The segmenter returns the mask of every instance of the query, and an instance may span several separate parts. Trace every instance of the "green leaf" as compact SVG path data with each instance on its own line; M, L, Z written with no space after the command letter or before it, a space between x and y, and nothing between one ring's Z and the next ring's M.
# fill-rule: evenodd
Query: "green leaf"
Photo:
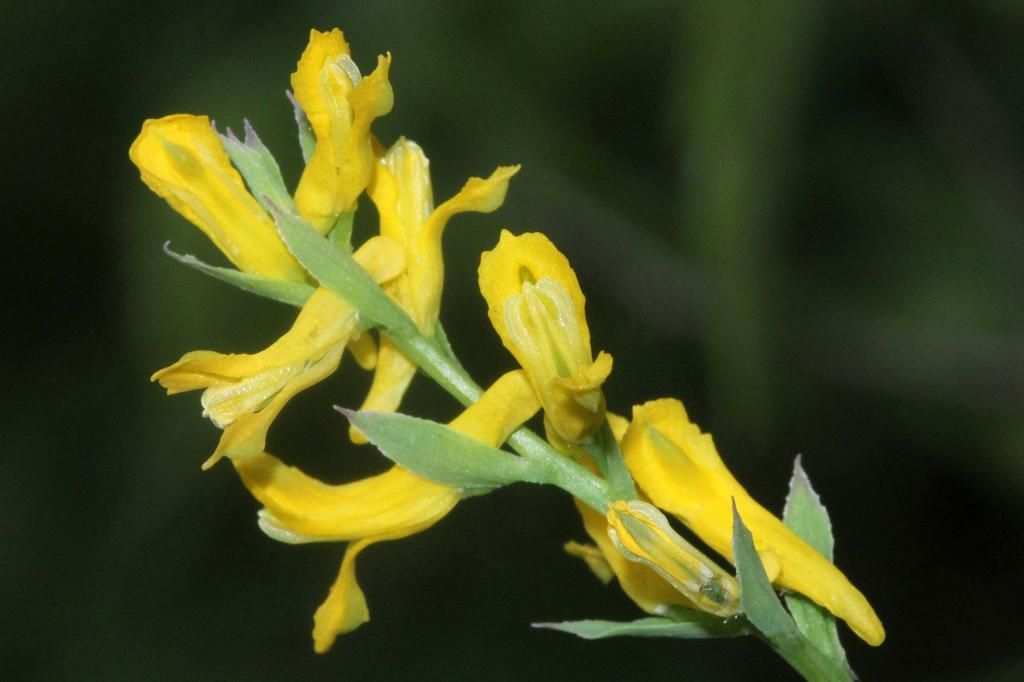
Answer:
M315 150L316 142L315 136L310 124L304 112L291 91L287 89L286 94L293 107L298 133L299 142L304 162L308 163Z
M688 609L675 609L679 614L674 613L672 618L664 617L648 617L626 622L599 620L586 620L549 623L534 623L532 627L569 633L581 638L590 640L614 637L674 638L694 639L734 637L749 634L749 625L741 618L722 619Z
M790 529L826 558L832 561L834 542L831 525L827 511L814 490L801 464L801 458L797 455L782 518ZM846 656L839 639L835 618L827 611L802 595L793 593L785 595L786 603L800 631L828 657L846 664Z
M776 651L795 669L808 680L823 681L848 682L851 678L845 666L827 656L802 635L796 624L786 611L771 585L754 546L752 535L743 522L733 501L733 544L734 560L741 589L741 606L750 622Z
M285 186L278 164L268 148L264 145L247 119L244 119L244 141L237 138L229 127L226 135L220 136L224 147L233 164L240 172L253 195L265 209L269 211L268 200L289 210L293 209L292 199Z
M462 488L492 488L520 481L540 483L547 482L543 469L529 460L490 446L436 422L395 413L357 412L335 407L356 427L389 459L421 476L440 483Z
M298 307L302 307L314 290L312 286L301 283L279 280L258 275L246 273L230 268L210 265L189 254L179 254L170 249L170 242L166 242L163 247L166 254L181 263L226 283L230 284L250 293Z
M366 271L357 263L352 255L338 248L299 216L271 201L269 207L283 241L302 266L321 284L359 310L360 314L396 333L406 336L416 335L415 325L405 312L383 291Z

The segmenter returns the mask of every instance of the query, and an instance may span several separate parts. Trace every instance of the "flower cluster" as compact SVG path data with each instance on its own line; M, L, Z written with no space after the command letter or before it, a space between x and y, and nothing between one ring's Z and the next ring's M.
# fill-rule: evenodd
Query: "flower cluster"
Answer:
M613 369L610 354L593 352L583 294L570 263L543 234L502 232L496 248L482 255L478 281L494 331L519 365L484 391L476 387L455 358L439 322L444 276L442 237L449 220L458 212L491 212L500 207L518 166L499 167L487 178L470 178L456 195L435 207L427 156L417 144L403 137L386 147L372 134L372 123L392 109L391 55L380 56L372 73L363 77L340 30L313 32L290 81L305 166L294 193L288 191L273 157L246 121L244 140L217 132L207 117L181 114L146 121L129 154L147 185L210 238L235 269L185 261L250 291L302 306L293 324L277 341L255 355L194 351L152 376L171 394L202 389L202 411L223 433L205 468L226 457L261 507L258 527L282 542L349 542L337 578L315 616L313 638L318 653L369 619L366 600L356 580L356 557L371 544L422 532L443 518L461 499L516 480L557 485L574 496L592 545L569 543L565 550L582 558L605 583L613 578L642 610L657 615L700 612L730 622L743 618L743 571L739 582L670 525L667 512L718 555L734 562L734 507L751 531L760 565L775 587L801 594L843 621L869 644L881 644L885 632L868 602L826 556L755 501L727 470L710 437L691 422L678 399L657 400L634 407L630 420L607 412L603 385ZM352 442L371 441L397 464L383 474L338 486L318 481L266 451L268 429L293 396L336 372L346 348L374 378L358 412L350 413ZM445 426L395 414L417 370L436 379L466 407ZM364 192L377 211L378 233L357 247L350 242L353 215ZM546 439L521 427L540 410L543 414ZM508 440L519 456L499 449Z

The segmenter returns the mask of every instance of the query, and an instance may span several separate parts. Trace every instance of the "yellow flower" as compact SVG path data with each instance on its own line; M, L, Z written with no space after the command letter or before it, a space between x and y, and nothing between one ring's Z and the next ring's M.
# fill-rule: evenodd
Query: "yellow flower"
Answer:
M471 177L456 195L435 208L428 159L417 144L401 137L383 156L367 191L380 215L380 233L402 245L405 252L406 270L384 288L410 315L421 333L428 336L434 335L439 315L444 278L444 266L442 254L442 237L449 219L456 214L466 212L490 213L500 207L504 200L510 178L519 170L518 166L499 167L486 179ZM374 380L361 410L389 412L396 410L416 371L416 367L386 337L381 339ZM354 427L349 432L355 442L366 442Z
M482 255L479 271L480 290L488 305L489 317L502 342L526 371L544 409L546 426L569 445L588 442L605 420L605 400L600 387L611 372L612 357L603 351L593 360L585 311L585 301L574 272L566 259L543 234L533 233L515 236L503 229L497 248Z
M268 348L256 354L223 354L210 351L196 351L186 354L176 363L154 374L152 378L166 388L169 395L204 388L202 402L205 415L224 431L216 450L202 467L209 468L222 456L239 457L263 451L269 426L292 396L327 377L337 368L346 345L357 329L358 312L325 288L317 289L303 307L290 330ZM379 283L394 277L404 268L403 254L393 241L385 237L375 237L365 243L355 254L356 259Z
M180 114L147 120L129 152L130 158L140 170L143 181L178 212L202 230L241 271L282 280L305 282L305 273L280 240L273 222L247 190L241 176L232 166L218 136L207 117Z
M883 626L865 598L833 564L799 538L778 519L753 499L725 467L710 436L691 423L682 404L676 400L666 399L653 401L634 408L633 420L622 441L622 447L628 468L643 492L659 507L675 515L718 553L732 561L732 499L752 534L756 548L772 581L780 587L802 593L848 623L852 630L869 644L879 645L885 637Z
M232 460L245 485L264 508L260 513L260 525L270 537L287 542L350 541L337 578L315 616L313 634L315 650L322 653L329 649L338 635L353 630L370 619L365 597L356 580L355 563L358 554L373 543L401 538L424 530L443 518L463 496L463 490L422 479L397 465L383 474L347 484L328 485L310 477L263 451ZM520 371L507 373L493 384L478 401L449 424L453 429L493 446L500 446L516 428L535 414L539 407L529 383Z
M608 518L577 499L575 503L583 521L585 530L595 544L591 546L568 543L564 549L570 554L582 558L601 581L606 583L613 574L626 595L643 610L652 614L663 614L667 606L678 606L696 608L692 601L677 590L651 567L643 563L629 560L614 545L610 536ZM608 411L607 418L616 441L620 442L629 424L628 420ZM595 473L596 466L584 450L575 447L573 454L581 459L581 463Z
M649 566L677 590L688 598L696 608L723 617L735 615L739 610L739 585L733 577L723 571L672 529L664 515L654 506L646 502L634 500L612 502L607 513L608 533L614 545L627 559Z
M308 119L316 138L315 150L302 175L295 194L296 205L301 215L323 234L333 226L338 214L354 212L359 196L370 182L376 163L370 127L373 120L390 112L393 104L393 92L388 78L391 56L379 56L376 70L364 78L350 55L350 49L339 28L326 33L311 30L308 44L291 78L294 96Z

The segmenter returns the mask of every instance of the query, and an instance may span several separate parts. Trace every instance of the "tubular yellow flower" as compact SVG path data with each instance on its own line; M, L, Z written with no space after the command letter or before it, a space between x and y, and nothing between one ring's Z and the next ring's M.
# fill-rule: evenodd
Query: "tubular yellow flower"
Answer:
M260 526L271 537L285 542L354 541L348 547L337 578L315 616L313 635L316 652L329 650L337 635L353 630L370 618L365 597L356 580L355 561L359 553L373 543L401 538L425 530L445 516L463 496L462 490L421 478L396 465L383 474L347 484L329 485L312 478L264 452L232 459L243 482L252 494L264 507L260 514ZM449 424L452 428L492 446L499 446L517 428L540 409L531 387L521 371L505 374L487 390L478 402L468 408Z
M626 558L649 566L692 602L696 608L723 617L734 615L739 611L739 584L673 530L664 516L657 508L646 502L634 500L613 502L607 513L608 533L615 546Z
M378 57L377 69L364 78L350 56L350 49L339 28L326 33L312 30L308 44L291 78L294 95L310 123L316 138L316 147L302 175L295 194L296 205L302 217L324 234L330 229L338 215L354 211L358 197L369 184L375 164L370 126L375 119L388 113L393 105L393 92L388 77L391 55Z
M233 168L218 136L207 117L180 114L146 121L129 151L129 157L140 170L142 179L152 191L163 198L179 213L202 230L235 266L244 272L297 282L305 282L305 273L280 240L273 222L247 190L239 173Z
M725 467L710 436L691 423L682 404L678 400L665 399L650 402L634 408L634 418L622 442L622 446L627 466L644 493L659 507L675 515L719 554L732 561L732 499L753 536L755 546L773 582L780 587L800 592L848 623L852 630L871 645L881 644L885 637L883 626L865 598L835 566L803 541L752 498Z
M292 396L325 378L337 368L344 348L357 328L358 314L353 308L321 286L307 301L290 330L268 348L256 354L223 354L210 351L195 351L187 354L176 363L155 373L152 378L166 388L169 395L201 388L205 389L201 402L206 416L224 431L216 450L202 467L209 468L222 456L239 457L263 451L269 426ZM404 266L403 254L394 242L386 237L376 237L366 242L355 254L356 260L380 282L397 276Z
M367 191L380 215L380 233L403 245L407 269L385 287L388 293L407 310L421 332L426 336L434 335L439 315L444 278L442 238L449 219L458 213L471 212L489 213L500 207L506 195L510 178L519 170L518 166L499 167L487 178L470 178L456 195L435 208L428 159L416 142L401 137L383 156ZM361 410L389 412L396 410L416 371L416 367L386 338L382 338L374 380ZM366 442L358 430L352 428L349 433L355 442Z
M533 233L515 236L503 229L497 248L482 255L479 271L480 290L488 305L489 317L502 342L526 371L545 411L546 425L569 445L587 442L605 420L605 401L600 387L611 372L612 357L603 351L593 360L585 311L585 300L574 272L566 259L543 234Z

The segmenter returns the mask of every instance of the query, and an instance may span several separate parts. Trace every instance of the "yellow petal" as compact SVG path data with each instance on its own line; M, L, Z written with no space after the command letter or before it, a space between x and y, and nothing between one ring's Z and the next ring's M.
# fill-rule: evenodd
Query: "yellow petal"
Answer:
M430 217L426 231L426 238L434 239L439 238L450 218L456 214L466 212L491 213L502 205L506 196L509 181L522 167L514 164L513 166L499 166L488 178L470 177L455 196L437 207Z
M370 389L360 409L364 411L393 412L397 410L405 393L417 370L417 366L412 362L386 337L382 336L376 369ZM353 443L363 444L368 441L356 427L350 425L349 436Z
M878 645L885 639L884 628L867 600L834 565L804 542L746 492L724 465L710 437L690 422L682 404L675 400L657 400L634 408L633 420L621 444L628 468L643 491L656 505L676 516L718 553L732 561L732 526L731 503L734 498L740 514L753 535L755 546L766 565L776 565L780 568L774 582L780 587L802 593L848 623L852 630L869 644Z
M647 613L656 614L664 612L666 606L674 605L693 608L692 602L674 588L653 570L646 565L629 560L617 550L608 535L608 525L606 517L576 499L576 506L582 517L586 532L598 547L619 581L621 587L630 599Z
M350 50L340 30L336 29L328 33L311 31L309 43L292 75L292 85L295 97L309 120L316 137L316 147L301 177L294 198L301 216L323 233L330 229L338 215L354 211L359 196L370 182L376 162L370 128L373 120L389 112L393 104L393 93L388 77L391 56L378 58L377 68L364 79L350 57Z
M358 365L365 370L372 370L377 366L378 352L377 345L372 336L369 332L365 332L353 338L349 343L348 348Z
M355 561L360 552L375 541L371 539L365 539L353 543L347 548L337 577L330 590L326 599L318 608L314 615L314 627L313 632L314 648L317 653L325 653L330 649L338 635L350 632L371 619L364 594L357 581L355 573Z
M521 425L532 417L540 409L540 405L528 379L524 372L517 370L505 374L492 384L478 401L464 410L450 425L453 429L494 447L500 446Z
M563 546L563 550L569 555L582 559L602 584L608 584L615 576L614 572L607 560L599 548L595 545L586 544L569 541Z
M345 484L326 484L281 461L269 453L262 452L247 457L234 459L233 463L245 486L273 517L272 522L309 538L324 541L340 541L404 531L416 532L430 526L449 512L460 497L458 490L419 477L409 471L396 466L381 474Z
M139 169L144 182L183 216L202 230L236 267L243 271L277 279L304 282L305 273L280 240L273 222L247 190L240 175L232 166L218 136L207 117L181 114L146 121L139 135L130 148L129 156Z

